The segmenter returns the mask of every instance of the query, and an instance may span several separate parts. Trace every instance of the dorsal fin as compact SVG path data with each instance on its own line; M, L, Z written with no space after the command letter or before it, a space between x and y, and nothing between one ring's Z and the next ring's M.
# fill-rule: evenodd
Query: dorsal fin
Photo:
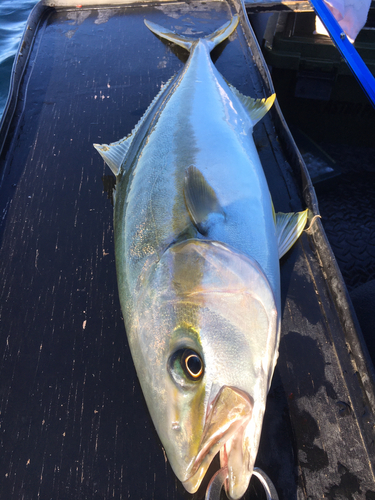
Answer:
M199 38L189 37L182 35L180 35L168 29L149 21L145 20L144 21L147 27L155 34L164 39L174 43L182 47L191 52L192 47L196 45ZM220 43L230 36L237 27L239 20L239 18L237 14L233 18L211 34L204 37L210 51Z
M132 140L132 135L131 135L124 138L119 141L109 144L110 145L104 144L93 144L93 145L113 172L116 177L119 173L122 165L125 159L128 150Z
M120 174L125 162L126 156L133 139L141 125L146 121L156 102L158 100L162 93L166 92L171 83L174 78L174 75L160 90L151 103L142 117L129 135L116 142L110 143L109 145L105 144L100 145L98 144L94 144L95 149L98 151L104 160L116 176Z
M262 99L256 99L246 96L241 93L232 85L228 84L233 93L234 93L241 102L248 112L253 125L257 123L262 119L272 106L274 102L276 97L275 93L270 96L270 97Z
M219 214L221 219L225 216L224 211L221 207L215 192L205 179L202 173L195 166L189 166L186 171L184 181L184 193L185 201L191 220L201 234L206 235L208 231L209 227L212 222L212 215Z

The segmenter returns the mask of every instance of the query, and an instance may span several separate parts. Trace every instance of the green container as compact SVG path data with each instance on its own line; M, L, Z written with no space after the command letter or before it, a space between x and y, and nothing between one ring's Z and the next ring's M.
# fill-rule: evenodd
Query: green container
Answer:
M317 141L350 142L359 145L373 145L374 141L375 113L366 96L338 50L328 36L314 34L315 28L315 12L278 14L278 21L271 36L269 29L263 42L263 52L267 63L270 67L279 102L288 121L296 125ZM375 77L375 9L370 9L366 27L359 33L354 46Z

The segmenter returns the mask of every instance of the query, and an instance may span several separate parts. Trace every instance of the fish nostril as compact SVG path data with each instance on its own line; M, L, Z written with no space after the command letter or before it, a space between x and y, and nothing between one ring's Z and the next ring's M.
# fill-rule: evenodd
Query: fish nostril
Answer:
M172 430L179 431L181 430L181 427L179 422L172 422Z

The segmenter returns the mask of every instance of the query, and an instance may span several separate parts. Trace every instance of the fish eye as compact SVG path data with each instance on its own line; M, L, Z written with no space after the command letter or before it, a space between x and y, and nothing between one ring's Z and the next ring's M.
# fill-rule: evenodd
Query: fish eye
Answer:
M202 360L198 354L194 350L186 349L183 354L181 361L181 365L186 375L193 380L199 380L203 374L203 364Z
M200 355L195 350L184 348L186 349L180 349L171 356L168 369L175 382L182 386L187 387L192 382L196 382L200 380L204 373L204 364Z

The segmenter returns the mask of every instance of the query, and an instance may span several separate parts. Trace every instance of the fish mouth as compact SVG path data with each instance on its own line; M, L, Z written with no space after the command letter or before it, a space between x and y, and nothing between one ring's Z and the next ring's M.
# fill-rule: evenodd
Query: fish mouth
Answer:
M220 451L220 457L221 467L228 467L229 475L226 485L227 494L233 499L240 498L244 493L242 484L246 484L245 492L251 476L249 468L248 450L245 441L245 432L247 425L251 419L254 404L252 398L242 391L236 388L224 386L220 390L208 410L201 443L197 454L187 474L189 478L183 482L185 489L190 493L196 492L208 468L216 454Z

